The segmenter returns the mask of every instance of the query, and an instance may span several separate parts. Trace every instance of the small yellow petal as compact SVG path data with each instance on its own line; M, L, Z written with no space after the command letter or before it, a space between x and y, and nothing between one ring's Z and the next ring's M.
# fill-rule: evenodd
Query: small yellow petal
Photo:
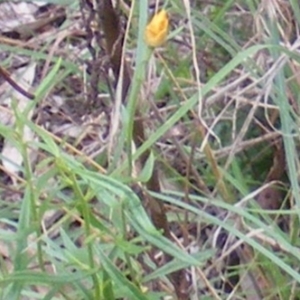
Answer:
M145 32L145 40L148 45L152 47L157 47L162 45L166 40L168 32L169 22L168 16L166 11L165 10L161 10L161 11L154 15L150 22L147 26Z

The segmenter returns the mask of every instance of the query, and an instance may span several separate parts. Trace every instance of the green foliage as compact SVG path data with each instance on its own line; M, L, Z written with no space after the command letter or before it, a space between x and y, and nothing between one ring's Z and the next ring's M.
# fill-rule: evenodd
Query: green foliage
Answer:
M0 236L2 252L0 258L0 299L160 299L165 296L174 297L169 275L179 270L188 270L194 277L192 295L208 300L219 293L219 299L227 299L225 291L216 287L221 276L210 277L208 273L216 261L226 262L228 249L243 251L242 244L252 250L249 259L233 267L235 274L251 271L254 277L262 274L267 287L258 286L264 298L293 299L299 294L299 223L300 189L298 179L299 151L299 83L296 75L299 62L294 31L287 38L281 30L284 22L279 13L272 19L266 13L261 13L261 1L218 1L208 3L190 0L191 16L183 1L168 1L165 6L171 15L172 24L168 42L162 49L149 50L144 41L144 30L148 17L148 1L137 1L133 23L129 28L130 40L125 43L127 53L131 53L136 44L133 79L126 105L119 107L120 133L113 136L111 150L107 148L94 159L62 138L53 134L45 127L29 117L32 112L37 112L49 95L68 77L81 73L81 67L70 58L54 54L50 59L47 48L38 50L1 45L1 51L8 53L7 66L14 55L29 57L36 62L50 60L50 70L36 88L36 97L22 111L14 101L11 110L15 118L14 126L0 124L0 135L20 152L23 160L16 186L7 188L4 179L0 187ZM276 210L264 210L254 201L262 188L270 184L266 179L273 163L274 151L271 138L263 138L270 131L282 140L286 163L286 174L280 179L289 207L281 207ZM168 209L167 216L175 238L169 240L153 225L142 196L134 184L148 182L158 162L163 192L144 191L164 203ZM159 118L152 120L153 111L146 104L145 123L149 124L146 141L133 152L132 141L133 124L142 94L162 104ZM295 33L300 23L300 13L297 1L290 1L281 11L291 13ZM151 154L137 173L133 164L149 149ZM221 180L234 198L234 204L228 204L219 186ZM161 253L169 254L172 259L159 265L154 264L153 257ZM234 293L237 298L247 296L243 283L250 283L242 278ZM193 168L208 190L203 190L196 179L184 169L188 165ZM218 243L222 230L232 241L223 249ZM25 127L33 131L37 139L26 141L23 135ZM147 78L156 78L158 84L154 90L149 89ZM253 24L257 13L262 21L258 27L248 25L250 20ZM75 3L65 0L63 4L74 13ZM208 140L200 136L200 124L204 124ZM203 276L210 285L210 291L204 295ZM149 61L155 65L155 72L147 76ZM279 216L289 225L287 230L277 223ZM33 149L39 156L33 165L30 155ZM171 135L178 125L183 126L183 133ZM7 201L10 191L18 197L17 201ZM213 160L222 176L216 179ZM102 91L109 92L106 82L101 81ZM211 146L212 159L206 151L205 145ZM196 78L196 68L200 68L200 78ZM176 162L185 162L183 167L177 167ZM269 121L275 115L276 123ZM48 47L54 42L51 36ZM47 1L56 4L60 1ZM190 20L192 29L187 25Z

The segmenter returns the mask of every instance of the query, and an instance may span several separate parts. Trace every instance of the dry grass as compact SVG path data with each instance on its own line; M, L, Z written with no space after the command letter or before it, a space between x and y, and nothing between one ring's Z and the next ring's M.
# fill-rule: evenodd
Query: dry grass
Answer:
M0 214L0 294L3 299L278 299L299 299L299 213L300 197L298 180L299 118L299 34L300 12L296 1L208 1L176 0L165 3L147 2L118 1L119 7L115 9L125 34L123 58L119 63L125 71L117 85L114 59L116 43L108 54L102 20L88 1L25 7L32 9L26 16L12 3L0 3L2 77L13 81L14 89L4 79L0 86L1 183ZM168 40L163 46L150 51L143 41L145 13L163 5L168 10L171 26ZM148 186L154 176L158 180L160 189ZM143 139L135 137L139 126L143 126ZM156 220L163 217L167 220L167 229ZM124 91L128 77L131 83L127 96ZM20 27L10 20L25 22ZM35 100L27 100L33 93Z

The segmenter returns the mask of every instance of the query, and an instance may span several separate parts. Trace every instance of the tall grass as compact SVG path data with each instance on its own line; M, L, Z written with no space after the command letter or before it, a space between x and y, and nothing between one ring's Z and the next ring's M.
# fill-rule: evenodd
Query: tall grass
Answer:
M120 134L115 136L112 154L108 151L92 157L86 154L83 146L76 148L70 139L53 134L46 126L28 117L28 113L38 111L64 79L74 76L81 77L80 62L55 54L52 58L49 72L36 86L36 99L28 104L25 110L19 110L16 98L6 112L16 117L13 126L0 124L0 135L7 140L21 153L23 162L18 174L11 174L16 184L11 184L3 166L0 205L0 299L154 299L177 299L169 275L173 272L184 269L188 278L191 299L250 299L250 295L260 299L297 299L299 292L299 214L298 145L298 78L299 60L297 31L299 26L300 12L296 1L272 2L266 6L258 1L217 1L208 4L190 0L191 16L186 13L187 1L174 0L167 3L166 7L172 20L170 39L163 48L154 50L151 55L144 41L144 29L149 17L147 1L132 2L132 12L126 45L126 57L132 57L133 77L127 104L119 107ZM267 131L282 139L286 162L286 175L275 180L283 182L284 196L289 205L275 210L263 210L254 200L269 183L264 180L272 165L273 151L272 140L263 137ZM147 192L166 205L173 241L167 239L152 223L141 194L132 187L132 183L143 183L152 174L154 161L158 162L163 193ZM138 106L142 108L148 135L146 140L137 150L131 145L133 120ZM16 55L23 55L40 64L47 60L47 49L30 50L1 44L1 51ZM142 172L133 177L131 168L142 154L149 149L152 154ZM33 131L36 139L29 141L24 140L23 132L26 127ZM80 8L73 3L68 9L70 17ZM235 253L239 258L239 263L233 266L229 258ZM235 285L228 279L234 272L240 276ZM270 126L271 108L279 115ZM280 215L286 225L285 229L275 221ZM230 200L225 199L220 180L228 192ZM159 118L155 117L153 104L161 105L157 111ZM173 260L163 261L163 254L169 254ZM192 168L197 171L198 181L192 175ZM100 164L104 160L115 167L112 171L108 164ZM195 78L197 67L200 71L200 78ZM200 180L206 188L204 192L199 185ZM224 288L225 283L232 286L229 290ZM191 38L195 41L194 50L191 45ZM183 172L185 166L190 166L189 171ZM33 152L38 156L32 161ZM102 159L109 152L111 157ZM189 21L193 30L188 30ZM285 29L289 24L288 36Z

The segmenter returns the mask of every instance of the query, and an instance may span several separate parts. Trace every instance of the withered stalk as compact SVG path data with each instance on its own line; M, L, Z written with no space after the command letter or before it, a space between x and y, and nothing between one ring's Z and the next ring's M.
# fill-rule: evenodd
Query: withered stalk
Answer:
M122 58L122 50L124 37L120 25L119 17L112 5L111 0L102 0L101 10L100 14L106 45L106 53L110 56L110 60L114 74L116 79L118 80ZM159 229L163 229L163 232L166 237L170 237L170 235L165 210L163 203L155 199L148 194L147 197L149 209L154 225ZM136 145L138 147L145 141L144 126L143 119L138 110L134 121L133 130L133 138ZM131 78L129 74L128 66L124 63L123 85L122 102L125 103L128 90L131 82ZM152 191L160 192L160 187L156 172L156 168L154 168L154 172L149 180L146 184L147 188ZM141 165L144 165L151 151L147 150L141 155L140 160Z

